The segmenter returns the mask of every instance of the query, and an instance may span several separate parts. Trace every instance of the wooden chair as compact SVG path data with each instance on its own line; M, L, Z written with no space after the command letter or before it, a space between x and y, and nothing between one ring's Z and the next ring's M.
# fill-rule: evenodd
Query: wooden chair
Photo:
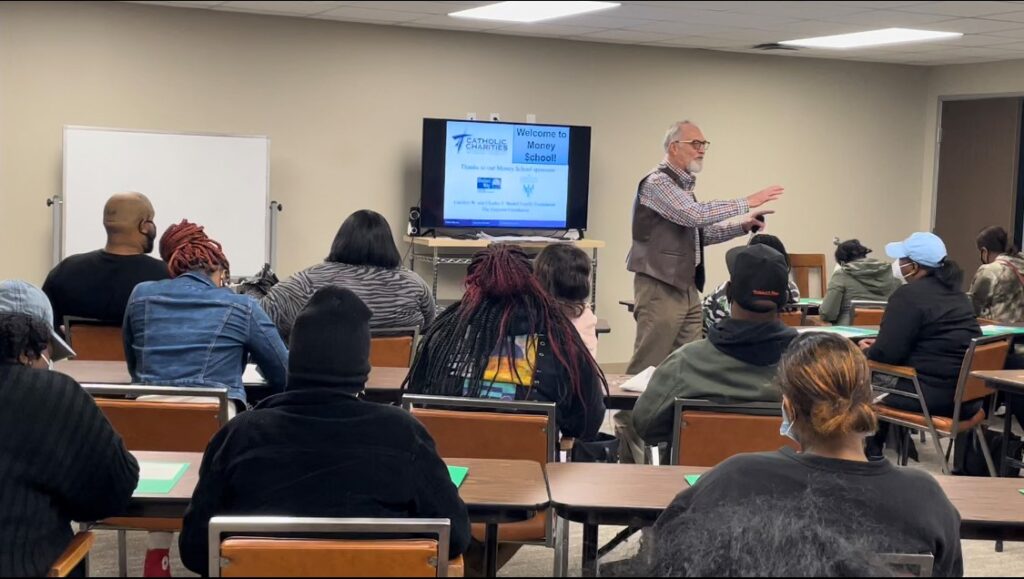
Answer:
M793 327L799 327L805 325L806 315L806 311L784 311L780 313L779 318L785 325Z
M375 367L389 367L410 368L414 356L416 344L419 337L419 327L408 327L406 328L389 328L375 329L371 331L370 364Z
M121 325L90 319L66 316L63 322L68 343L75 352L77 360L96 361L125 361L124 343Z
M851 326L876 326L880 325L887 303L883 301L859 300L853 300L851 303Z
M824 297L826 292L827 285L826 272L826 259L824 254L791 254L788 255L794 280L800 291L801 297L810 297L810 270L815 269L819 270L820 284L820 292L819 297Z
M670 459L670 464L700 467L713 467L734 455L743 453L776 451L784 445L799 450L799 446L792 439L780 435L779 430L782 423L780 403L721 404L708 401L677 398L674 403L675 417Z
M882 405L877 406L880 419L902 428L900 439L900 463L905 466L908 462L909 436L910 431L926 430L931 433L938 454L945 457L942 468L944 474L950 474L948 463L954 440L960 434L974 429L977 441L984 441L982 427L986 419L984 406L972 417L966 420L960 420L962 404L990 397L994 392L983 381L970 376L971 372L985 370L1000 370L1004 368L1012 338L1004 336L973 339L963 361L954 395L954 410L952 418L932 416L925 402L915 368L888 365L876 362L869 362L873 374L882 374L910 380L914 386L914 393L872 385L875 391L919 401L923 411L913 412L899 410ZM982 442L980 446L991 477L998 476L987 445ZM940 438L950 438L950 443L944 455L941 447Z
M405 394L401 402L428 430L435 442L438 453L443 457L526 460L537 462L542 465L557 461L559 446L555 404L547 402L502 401L486 399L416 395ZM498 529L499 542L532 543L554 548L556 536L553 519L547 510L527 521L500 525ZM484 539L484 525L473 524L473 534L479 541Z
M95 542L95 536L93 532L86 531L77 533L73 538L71 542L57 560L51 566L46 577L67 577L78 565L84 561L88 564L87 557L90 550ZM89 575L87 566L85 576Z
M174 452L204 452L210 440L228 420L230 402L225 388L207 388L140 386L111 386L85 385L84 389L90 394L130 450ZM182 519L131 517L118 517L100 521L95 528L118 531L118 554L119 576L127 577L127 531L151 531L176 532L181 530ZM209 398L209 402L192 403L139 400L139 396L183 396Z
M464 567L461 557L449 562L450 521L446 519L367 519L220 516L209 521L209 577L463 577ZM367 535L379 536L396 535L403 538L358 539ZM408 539L403 537L420 534L437 536L423 539Z

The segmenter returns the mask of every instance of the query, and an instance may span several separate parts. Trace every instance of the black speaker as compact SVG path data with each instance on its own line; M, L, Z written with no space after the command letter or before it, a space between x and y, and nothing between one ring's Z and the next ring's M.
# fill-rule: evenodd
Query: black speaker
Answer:
M410 208L409 212L408 229L408 234L411 236L419 236L422 232L420 226L420 208L415 206Z

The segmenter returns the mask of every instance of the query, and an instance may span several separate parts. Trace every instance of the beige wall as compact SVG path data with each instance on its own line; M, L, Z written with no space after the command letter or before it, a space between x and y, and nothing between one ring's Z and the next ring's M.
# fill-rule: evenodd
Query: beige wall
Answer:
M922 172L922 194L921 221L927 229L934 224L936 169L937 129L940 109L939 104L940 98L978 98L988 96L1024 96L1024 59L994 63L944 66L931 68L927 80L927 89L923 105L926 116L924 128L924 152ZM970 269L975 264L961 264Z
M0 235L0 276L41 282L49 268L51 227L44 199L60 189L60 137L63 124L270 135L272 143L272 193L287 207L281 221L279 268L285 275L323 258L340 220L364 206L383 212L398 229L409 205L417 199L421 118L498 111L511 121L535 112L539 121L591 125L594 129L590 237L607 240L600 271L598 314L610 319L614 332L600 342L602 362L623 362L632 353L633 321L616 302L632 295L631 277L622 264L629 245L629 212L638 179L661 158L660 139L668 122L685 117L698 121L713 144L697 190L702 199L741 196L778 182L788 193L768 222L769 230L782 236L791 252L832 252L831 238L857 236L874 248L908 232L907 216L920 213L926 68L602 44L375 26L122 4L4 3L0 5ZM709 251L711 281L724 280L723 247Z

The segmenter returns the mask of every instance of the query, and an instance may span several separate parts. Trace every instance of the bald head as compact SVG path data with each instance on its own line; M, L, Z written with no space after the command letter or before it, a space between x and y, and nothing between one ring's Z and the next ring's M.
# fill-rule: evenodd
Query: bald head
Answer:
M153 249L157 226L153 222L155 215L154 207L146 196L137 192L117 193L109 198L104 207L103 224L107 234L106 252L122 255L132 255L142 253L150 253Z

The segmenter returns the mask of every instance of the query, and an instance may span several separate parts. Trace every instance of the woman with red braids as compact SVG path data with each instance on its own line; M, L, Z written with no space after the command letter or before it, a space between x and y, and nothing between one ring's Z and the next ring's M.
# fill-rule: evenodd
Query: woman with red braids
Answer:
M582 439L593 438L597 433L605 414L602 388L608 389L604 377L572 323L555 300L541 286L533 274L530 259L521 248L499 243L477 253L468 269L465 296L439 316L424 336L405 384L407 391L424 394L509 400L547 401L557 403L557 423L563 435Z
M250 353L274 392L281 392L285 384L288 351L274 325L255 299L224 289L229 279L229 263L219 243L209 238L201 226L183 220L167 229L160 241L160 255L167 264L172 279L138 284L130 299L124 322L125 349L130 373L136 383L204 387L228 387L228 397L244 408L247 399L241 376Z

